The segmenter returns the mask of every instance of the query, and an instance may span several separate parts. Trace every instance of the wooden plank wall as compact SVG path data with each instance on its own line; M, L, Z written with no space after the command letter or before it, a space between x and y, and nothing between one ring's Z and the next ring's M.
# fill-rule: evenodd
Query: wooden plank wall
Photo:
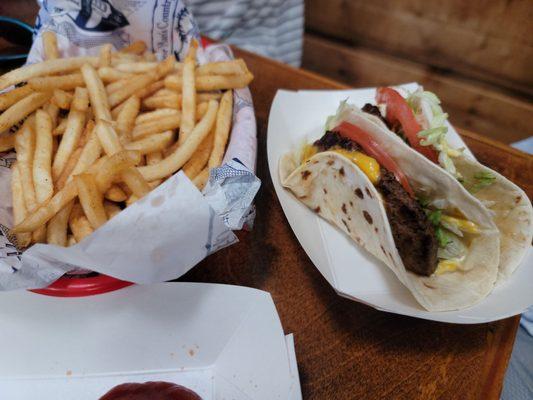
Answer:
M306 32L304 46L303 67L327 75L356 87L372 86L417 81L440 96L450 116L451 121L459 126L473 130L507 143L533 135L533 128L529 120L533 114L533 0L506 1L502 0L479 0L474 2L459 0L441 2L421 0L354 0L350 1L332 0L326 2L318 0L306 0Z

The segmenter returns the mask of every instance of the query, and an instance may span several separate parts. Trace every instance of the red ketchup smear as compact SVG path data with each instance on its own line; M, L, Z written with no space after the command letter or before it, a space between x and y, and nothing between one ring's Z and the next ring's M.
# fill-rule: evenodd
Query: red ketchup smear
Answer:
M103 396L99 400L202 400L196 393L182 386L166 382L147 382L145 383L127 383L116 386Z

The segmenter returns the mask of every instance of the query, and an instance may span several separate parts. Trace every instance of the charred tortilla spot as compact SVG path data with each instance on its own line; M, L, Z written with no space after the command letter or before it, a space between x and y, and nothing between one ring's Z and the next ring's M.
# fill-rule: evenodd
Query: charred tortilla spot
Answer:
M333 166L334 162L333 160L329 160L327 163L327 165L331 166L332 164Z
M305 180L311 175L311 172L307 170L305 170L301 172L302 179Z
M343 168L342 166L339 170L339 174L342 176L346 175L345 174L344 166Z
M380 245L380 247L384 255L387 256L387 253L384 248L383 245Z
M363 210L363 214L365 219L368 223L372 225L373 224L373 220L370 214L365 210Z
M430 289L435 289L435 287L427 284L428 283L423 282L424 286L425 286Z
M515 204L518 204L521 200L521 196L516 196L515 199Z
M309 196L305 195L301 195L303 196L298 196L300 200L301 199L305 199Z
M373 198L373 197L368 187L366 187L365 190L369 197L372 198Z
M313 163L313 164L317 164L319 161L318 160L314 160Z
M341 208L343 213L346 214L347 214L346 205L347 204L343 203Z
M320 210L320 206L316 206L318 207L314 208L314 210L316 213L320 213L321 209Z
M347 223L343 218L342 221L346 228L349 233L351 233L351 231Z
M326 188L323 188L324 195L325 194L329 193L328 192Z
M375 227L374 229L375 233L378 233L379 230L378 227Z
M350 206L353 207L353 202L351 201L349 201Z
M360 188L356 188L358 189L355 189L355 194L361 199L365 198L364 197L364 195Z

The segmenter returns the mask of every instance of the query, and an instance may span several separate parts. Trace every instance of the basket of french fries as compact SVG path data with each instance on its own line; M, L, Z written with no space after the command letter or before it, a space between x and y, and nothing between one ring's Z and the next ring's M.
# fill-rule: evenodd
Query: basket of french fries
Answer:
M9 72L0 77L0 152L1 161L0 184L11 188L11 208L4 204L0 212L0 266L9 271L0 274L0 289L44 287L65 273L82 268L140 284L174 279L184 273L207 255L234 242L236 238L221 216L235 209L235 204L224 210L214 210L200 191L204 188L212 193L237 190L230 180L236 177L242 190L242 176L249 183L247 197L257 191L259 183L253 173L255 154L239 157L250 160L246 166L229 153L236 130L234 99L249 96L249 92L237 97L234 91L244 91L253 78L244 61L237 59L197 63L198 43L192 40L183 62L171 55L160 61L141 40L116 51L111 44L100 46L97 55L62 58L54 32L44 32L41 36L44 60ZM239 204L241 211L250 205ZM232 146L239 149L238 139ZM0 200L9 202L3 195ZM255 125L252 134L255 141Z

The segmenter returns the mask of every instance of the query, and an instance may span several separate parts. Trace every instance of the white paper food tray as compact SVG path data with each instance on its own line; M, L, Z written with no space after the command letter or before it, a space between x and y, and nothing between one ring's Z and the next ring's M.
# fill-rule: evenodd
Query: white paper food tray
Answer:
M19 291L0 293L0 399L21 400L38 398L42 400L63 399L96 400L114 386L127 382L168 381L183 385L195 391L205 400L218 399L269 399L298 400L301 395L292 335L284 335L273 301L268 293L254 289L225 285L190 283L168 283L146 286L136 286L111 293L83 298L55 298Z
M375 88L368 89L325 91L318 90L294 92L279 90L271 107L267 137L268 163L275 190L292 229L309 257L325 278L340 295L366 304L380 310L426 319L463 324L487 322L504 318L521 313L533 302L533 291L530 286L533 281L533 252L529 251L522 264L507 282L495 288L489 296L477 305L460 311L440 312L428 312L421 307L410 293L384 264L351 241L348 236L312 212L280 184L278 169L279 160L282 155L297 148L305 141L314 140L322 136L326 118L335 113L340 101L347 99L361 108L366 103L374 103ZM450 124L448 138L453 147L467 147ZM398 86L412 92L419 86L415 83Z

